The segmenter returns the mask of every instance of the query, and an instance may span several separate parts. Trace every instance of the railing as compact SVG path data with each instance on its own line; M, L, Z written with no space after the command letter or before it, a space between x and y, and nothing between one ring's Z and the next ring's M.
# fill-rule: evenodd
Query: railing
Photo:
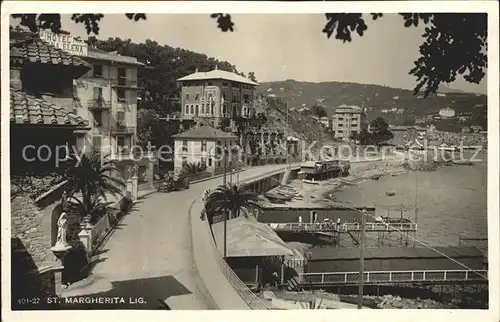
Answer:
M112 79L111 81L111 85L114 86L135 87L137 86L137 81L133 80L129 80L125 78L119 78L117 79Z
M126 160L133 159L137 160L150 159L155 159L159 156L157 151L142 151L138 149L132 149L124 147L123 149L114 150L111 154L111 159Z
M271 228L277 231L313 232L337 232L360 231L360 223L345 223L341 224L333 223L270 223ZM365 223L365 231L368 232L397 231L417 231L417 223Z
M222 271L225 276L230 283L242 298L249 306L252 310L268 310L272 308L260 300L241 280L225 261L221 256L217 256L217 260Z
M241 280L226 262L222 256L215 256L217 262L220 268L224 275L233 287L241 297L248 305L251 309L258 310L267 310L271 309L271 307L259 299ZM262 174L260 174L253 177L245 179L240 183L249 183L254 181L263 177ZM278 169L269 173L266 173L266 177L281 173L285 171L284 169ZM216 244L213 238L211 243L215 253L220 254ZM206 221L207 228L211 230L208 221ZM298 167L295 164L294 167Z
M111 126L111 132L116 133L133 133L135 130L135 126L129 126L122 124L115 124Z
M91 99L87 101L87 105L90 110L94 110L101 109L101 110L110 109L111 107L111 103L112 102L101 99Z
M371 271L363 273L363 281L367 284L375 284L386 283L390 284L424 282L429 283L447 281L453 282L462 281L487 281L488 270L414 270L412 271ZM299 274L299 284L318 285L337 285L354 284L359 282L359 272L326 272L324 273L303 273Z

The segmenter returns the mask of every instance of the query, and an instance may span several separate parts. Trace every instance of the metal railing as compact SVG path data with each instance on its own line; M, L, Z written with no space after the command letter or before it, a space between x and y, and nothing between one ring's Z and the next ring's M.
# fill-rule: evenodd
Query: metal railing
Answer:
M241 297L248 305L251 309L256 310L268 310L272 308L260 300L241 280L226 262L222 256L216 256L216 260L221 270L226 278ZM216 244L212 238L212 246L215 254L220 254ZM209 230L211 230L210 224L206 221Z
M102 109L102 110L111 108L111 102L106 100L100 99L96 98L98 99L90 99L87 101L87 105L90 110Z
M135 132L135 126L128 126L120 123L116 123L111 126L111 132L114 133L131 133Z
M363 277L364 283L369 284L389 283L390 284L422 282L427 283L447 281L453 282L464 281L487 281L488 270L413 270L411 271L372 271L364 272ZM324 273L300 273L298 278L299 284L318 285L335 285L356 284L359 280L360 272L326 272Z
M276 231L285 231L308 232L340 232L361 231L360 223L345 223L341 224L333 223L272 223L268 224ZM407 231L408 232L417 230L417 223L365 223L365 232L403 231Z
M224 275L233 287L241 297L248 305L251 309L256 310L270 310L271 306L262 301L258 296L254 294L236 274L226 262L221 255L215 256L218 264L220 268ZM261 173L257 175L246 179L240 183L249 183L257 180L263 177ZM268 173L266 173L266 177L285 171L285 169L278 169ZM216 254L220 254L214 239L213 238L211 243L213 249ZM206 220L207 229L211 230L210 224Z
M111 85L114 86L134 87L138 86L137 85L137 81L135 80L131 80L124 78L120 78L120 77L117 79L111 79Z

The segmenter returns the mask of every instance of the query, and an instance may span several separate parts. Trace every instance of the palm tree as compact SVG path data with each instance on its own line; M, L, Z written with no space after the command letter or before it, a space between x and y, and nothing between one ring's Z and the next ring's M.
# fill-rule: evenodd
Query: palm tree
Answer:
M88 154L73 154L68 161L69 166L66 172L67 182L64 189L68 197L75 199L74 194L81 194L81 203L84 210L89 212L82 215L90 217L93 207L97 206L95 200L105 199L106 193L110 193L114 196L123 195L125 184L121 177L114 177L110 175L114 172L118 172L114 162L110 160L108 156L102 157L100 151L94 150Z
M200 173L205 171L207 167L206 164L199 162L197 163L194 162L190 163L185 163L183 166L182 170L183 174L189 175L190 174L195 174Z
M66 208L69 213L78 215L79 217L83 217L90 216L90 222L94 223L98 220L110 210L116 210L116 208L110 206L115 202L102 202L99 196L92 197L90 204L86 204L77 198L73 196L71 196L66 204L68 208Z
M234 218L239 217L242 211L245 217L248 216L247 211L257 208L259 208L259 201L258 196L254 191L249 190L249 186L245 185L239 186L235 184L227 184L226 186L220 185L216 189L212 190L206 199L205 206L208 221L212 224L214 215L219 214L230 213L230 218Z

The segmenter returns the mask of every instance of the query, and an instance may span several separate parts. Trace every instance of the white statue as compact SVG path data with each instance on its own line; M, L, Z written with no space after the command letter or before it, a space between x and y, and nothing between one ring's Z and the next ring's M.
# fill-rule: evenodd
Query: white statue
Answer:
M64 246L68 246L67 239L67 228L68 230L67 214L63 211L57 222L58 226L58 231L56 245Z

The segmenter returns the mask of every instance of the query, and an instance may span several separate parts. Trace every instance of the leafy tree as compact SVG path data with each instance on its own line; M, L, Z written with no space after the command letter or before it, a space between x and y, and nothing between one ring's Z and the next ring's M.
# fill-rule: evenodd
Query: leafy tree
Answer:
M414 63L414 67L408 73L417 77L417 84L414 90L415 95L423 89L425 97L437 91L440 84L454 82L458 75L462 75L466 81L477 84L484 78L487 67L487 14L483 13L401 13L404 27L416 27L422 23L426 26L424 34L422 35L423 41L419 49L421 55ZM322 31L329 38L333 37L344 42L351 42L353 32L362 37L368 28L362 13L326 13L326 24ZM20 19L20 25L28 27L33 33L41 29L49 29L57 33L61 28L61 18L59 14L16 14L12 17ZM99 21L105 16L101 14L73 14L71 18L75 23L84 23L88 33L99 34ZM215 13L210 16L217 20L217 25L223 32L234 31L234 24L229 14ZM130 13L125 16L134 21L145 20L147 15ZM383 17L383 13L371 13L372 20L376 20Z
M75 200L75 194L81 194L81 201L77 202L83 210L89 212L82 215L91 217L93 209L97 206L95 199L105 198L106 192L115 196L123 194L125 183L121 178L112 176L112 172L118 172L114 162L110 160L107 156L103 157L99 151L94 150L89 153L85 153L81 155L73 154L68 161L68 167L65 175L67 180L64 189L68 197Z
M235 184L227 184L226 186L222 185L211 191L205 201L206 214L209 222L213 224L213 219L215 215L220 215L225 213L229 213L231 218L235 218L240 216L242 212L245 217L248 216L247 211L258 208L258 196L255 192L251 191L247 185L239 186Z
M327 116L327 114L326 110L323 106L316 104L313 106L312 106L311 110L313 114L319 117L323 117Z
M253 71L250 71L248 74L248 79L249 79L254 82L257 83L259 82L257 80L255 74Z
M389 126L387 122L381 116L370 122L370 135L368 141L370 141L369 144L380 145L385 142L386 142L394 137L393 133L389 130Z

